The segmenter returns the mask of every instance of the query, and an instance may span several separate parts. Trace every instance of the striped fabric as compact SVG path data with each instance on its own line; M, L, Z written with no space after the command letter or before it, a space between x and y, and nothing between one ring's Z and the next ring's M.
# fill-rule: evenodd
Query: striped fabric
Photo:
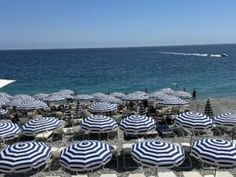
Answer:
M49 94L49 96L44 98L43 97L43 101L53 102L65 100L67 98L65 96L56 92L54 93Z
M92 141L87 140L83 141L80 141L73 144L62 150L60 157L60 162L62 166L72 171L89 171L97 169L101 167L107 163L111 160L112 156L111 146L107 144L97 141Z
M183 91L179 90L181 91L175 91L174 95L181 98L186 99L188 99L192 97L192 95L188 92Z
M217 139L210 138L206 139L202 139L194 142L192 147L191 154L191 155L197 159L198 159L204 163L214 166L221 167L235 167L236 165L236 144L233 144L232 142L221 139Z
M37 118L29 121L29 122L22 126L23 132L23 134L31 135L35 135L39 133L51 130L57 129L63 126L63 121L56 119L58 118L52 117L43 117L41 118Z
M121 100L115 97L108 95L104 95L106 96L98 97L96 100L96 101L101 102L105 102L119 104L122 102Z
M76 95L75 98L81 100L85 100L83 101L88 100L92 100L93 98L93 96L86 94L78 94L80 95Z
M181 146L179 145L159 140L153 140L151 141L145 141L138 143L137 143L132 146L131 153L132 156L135 161L143 166L152 167L176 167L182 164L185 159L185 154Z
M66 105L68 104L64 105L64 116L66 120L68 120L72 118L71 112L68 105Z
M195 130L204 130L211 129L213 127L213 123L212 119L211 119L205 115L200 113L194 112L184 112L186 113L182 113L176 116L175 122L177 126L179 126L183 128Z
M49 108L47 104L44 102L40 100L36 100L32 99L34 100L27 100L20 102L16 105L17 109L22 110L30 110L43 109L47 109Z
M96 102L89 106L89 111L93 113L101 113L112 112L117 110L117 105L115 104L104 102Z
M0 116L3 115L7 114L8 111L5 109L0 109Z
M126 95L123 99L126 101L140 101L149 99L149 96L147 95L135 93L133 93Z
M225 114L221 114L215 117L214 120L213 120L216 125L227 127L235 127L236 125L236 113L223 113Z
M0 153L0 171L6 173L17 173L29 171L32 169L36 169L44 165L51 156L52 152L51 153L51 149L49 146L42 142L21 142L12 145L8 145L1 150Z
M49 95L50 94L42 93L38 93L40 94L35 94L33 97L36 99L43 100L43 99L48 97Z
M16 137L20 134L21 134L22 131L20 127L16 124L9 122L0 122L0 139L3 140L12 139Z
M154 119L150 117L138 115L132 115L128 117L121 120L120 125L120 127L125 133L130 134L141 134L145 133L149 131L155 131L156 129L156 123Z
M82 109L81 108L80 101L78 98L76 101L76 110L75 111L78 118L82 115L81 114Z
M88 131L92 133L105 133L110 132L116 128L117 128L117 124L115 120L110 117L101 115L93 115L91 116L86 118L82 120L80 125L83 130Z
M166 95L162 97L162 101L158 103L165 105L178 105L176 106L181 105L179 106L183 105L187 105L188 103L188 102L180 98L175 96L169 95L166 94Z
M121 92L114 92L110 94L112 96L122 100L126 95Z
M10 101L10 99L6 97L2 96L0 96L0 107L4 106L2 105L7 105Z

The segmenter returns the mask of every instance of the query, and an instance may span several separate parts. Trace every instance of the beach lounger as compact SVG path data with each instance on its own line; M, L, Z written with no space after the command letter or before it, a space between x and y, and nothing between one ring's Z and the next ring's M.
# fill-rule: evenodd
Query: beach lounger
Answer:
M210 174L211 175L206 175L203 177L233 177L235 176L230 173L226 171L216 171L216 175Z
M131 152L132 145L135 143L126 143L128 144L123 144L122 147L122 152L123 164L123 168L126 169L131 169L134 167L128 167L126 164L127 157L131 155L130 150Z
M37 134L35 138L37 139L35 140L47 140L47 141L51 140L53 133L53 131L47 131L45 132L44 132Z
M117 177L117 175L115 174L101 174L100 177Z
M128 177L147 177L143 174L145 173L138 173L134 174L129 174Z
M66 147L62 147L56 148L58 147L53 147L51 148L52 154L52 156L55 158L59 158L61 151Z
M170 129L168 125L158 125L157 128L157 130L159 134L162 138L173 138L175 136L174 131Z
M199 172L195 171L190 171L188 172L183 172L183 177L202 177L202 176Z
M158 177L177 177L175 173L171 172L158 172Z

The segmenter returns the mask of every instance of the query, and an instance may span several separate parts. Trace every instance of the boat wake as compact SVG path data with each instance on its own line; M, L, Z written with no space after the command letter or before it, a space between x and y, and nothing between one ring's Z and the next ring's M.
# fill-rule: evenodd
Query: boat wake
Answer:
M219 57L225 57L228 55L224 54L210 54L204 53L206 54L200 53L187 53L173 52L156 52L154 53L169 55L177 55L188 56L192 56L207 57L214 57L219 58L217 57L221 58Z

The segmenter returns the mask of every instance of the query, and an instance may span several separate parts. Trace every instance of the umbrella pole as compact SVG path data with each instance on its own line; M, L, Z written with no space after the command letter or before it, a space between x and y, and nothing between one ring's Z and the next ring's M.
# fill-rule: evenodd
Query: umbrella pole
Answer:
M155 176L157 177L158 173L157 172L157 168L155 168Z

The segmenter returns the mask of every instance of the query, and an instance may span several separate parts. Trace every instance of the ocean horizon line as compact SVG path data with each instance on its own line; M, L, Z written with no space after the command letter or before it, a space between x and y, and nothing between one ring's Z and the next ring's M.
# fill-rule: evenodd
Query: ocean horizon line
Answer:
M104 49L118 49L141 48L153 48L158 47L162 48L167 47L180 47L203 46L223 45L236 45L236 41L235 43L218 43L212 44L214 43L202 44L189 44L171 45L155 45L157 46L150 45L144 46L146 45L140 46L129 46L105 47L81 47L63 48L30 48L14 49L0 49L0 53L2 51L32 51L49 50L81 50Z

